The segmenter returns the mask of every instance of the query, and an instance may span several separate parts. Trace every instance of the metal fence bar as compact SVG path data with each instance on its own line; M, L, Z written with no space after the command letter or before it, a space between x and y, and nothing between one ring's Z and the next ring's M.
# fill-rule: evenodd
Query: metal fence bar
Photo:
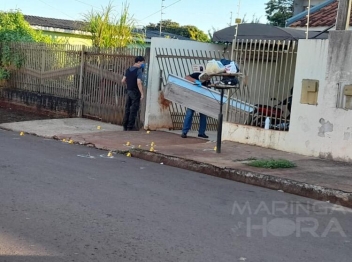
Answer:
M283 76L283 87L287 86L288 82L287 79L289 76L288 68L289 56L289 51L291 46L291 42L289 41L288 40L287 45L285 41L284 44L285 44L282 51L283 52L282 56L284 57L284 76L281 75L282 78ZM282 124L286 122L286 116L283 116L282 114L283 112L283 102L285 98L285 95L287 98L287 91L289 90L282 90L281 95L280 102L281 106L280 111L281 111L280 118L278 122L280 128L282 125ZM287 52L286 53L285 48L287 48ZM285 114L286 112L286 110L284 110Z
M248 85L244 82L247 80L243 79L239 79L243 82L240 85L241 89L237 91L240 93L240 100L246 102L248 102L249 95L248 92ZM244 42L242 39L239 51L239 55L237 55L237 57L235 61L237 62L241 71L241 66L243 60L245 63L245 58L243 58L243 52L246 57L247 53L248 52L244 52ZM239 119L239 123L244 123L247 116L246 112L242 110L241 109ZM245 66L243 70L244 77L246 77L246 75Z
M267 43L267 41L264 41L264 49L265 51L263 53L263 68L265 65L265 72L263 88L263 96L264 104L267 105L269 104L269 96L267 96L265 95L270 93L270 83L267 82L268 78L267 77L269 63L270 47L270 39ZM266 117L268 117L268 114L266 114Z

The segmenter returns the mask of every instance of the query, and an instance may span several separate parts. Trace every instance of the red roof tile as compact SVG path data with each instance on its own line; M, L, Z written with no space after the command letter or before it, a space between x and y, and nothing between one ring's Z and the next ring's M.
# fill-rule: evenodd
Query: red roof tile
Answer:
M311 14L310 17L309 27L326 27L335 25L338 7L338 1L336 1L332 3ZM305 17L291 24L289 27L306 27L307 21L307 17ZM352 25L352 10L351 13L350 25Z

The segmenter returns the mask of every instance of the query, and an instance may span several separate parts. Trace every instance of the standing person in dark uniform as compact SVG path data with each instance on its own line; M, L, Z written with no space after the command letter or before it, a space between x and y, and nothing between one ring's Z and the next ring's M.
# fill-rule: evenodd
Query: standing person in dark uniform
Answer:
M140 105L140 101L144 98L143 85L143 71L145 64L144 65L145 59L141 56L136 56L134 65L127 69L124 76L123 75L122 83L127 85L127 97L125 107L125 113L123 121L123 125L124 131L138 131L134 126L139 109Z
M202 73L203 69L201 66L200 71L202 72L196 72L189 75L184 78L191 82L192 82L200 87L203 86L207 86L211 83L209 79L209 77L206 73ZM187 134L190 129L191 129L194 112L195 111L187 107L186 115L184 121L181 137L183 138L187 138ZM204 138L208 138L209 137L205 134L206 126L207 116L199 112L200 120L198 133L198 137Z

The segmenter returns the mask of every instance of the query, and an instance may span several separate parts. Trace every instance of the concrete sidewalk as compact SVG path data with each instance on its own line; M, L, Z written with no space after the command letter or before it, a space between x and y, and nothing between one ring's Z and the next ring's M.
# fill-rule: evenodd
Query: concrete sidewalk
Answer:
M1 124L0 128L17 132L23 132L49 138L72 140L77 143L124 154L130 153L134 157L195 171L232 180L282 191L342 205L352 207L352 164L348 163L330 161L273 150L226 141L222 141L222 153L218 154L214 151L216 132L209 133L209 140L190 136L185 139L181 138L179 132L157 131L132 131L126 132L122 131L122 127L86 119L71 119L44 120ZM298 167L289 169L267 169L250 167L245 163L252 158L261 159L286 159L294 162ZM155 151L150 151L152 144Z

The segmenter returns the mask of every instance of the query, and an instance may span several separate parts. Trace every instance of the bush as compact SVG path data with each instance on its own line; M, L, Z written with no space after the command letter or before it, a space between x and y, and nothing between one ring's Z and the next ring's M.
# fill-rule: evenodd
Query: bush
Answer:
M11 73L11 69L16 68L20 68L24 61L22 54L11 49L11 43L16 42L38 42L51 43L52 39L48 36L43 35L42 32L32 29L29 24L24 18L23 14L18 11L6 12L0 11L0 80L5 80L9 79Z
M8 80L10 76L10 72L6 69L4 68L0 68L0 80Z

